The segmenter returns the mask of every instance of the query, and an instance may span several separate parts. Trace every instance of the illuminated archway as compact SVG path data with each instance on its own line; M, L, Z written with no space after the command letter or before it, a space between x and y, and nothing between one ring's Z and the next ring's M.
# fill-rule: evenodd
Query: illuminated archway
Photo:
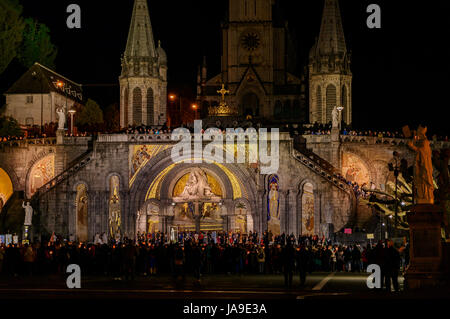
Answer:
M342 174L344 178L350 181L358 183L361 186L365 184L368 185L371 180L370 176L370 172L367 166L363 160L357 155L353 153L347 152L343 152L342 169Z
M11 196L13 193L13 187L12 182L8 174L1 168L0 169L0 212L5 204Z
M31 169L28 178L27 189L27 193L28 199L41 187L47 183L54 178L55 174L55 155L51 154L44 157L39 160L33 165Z

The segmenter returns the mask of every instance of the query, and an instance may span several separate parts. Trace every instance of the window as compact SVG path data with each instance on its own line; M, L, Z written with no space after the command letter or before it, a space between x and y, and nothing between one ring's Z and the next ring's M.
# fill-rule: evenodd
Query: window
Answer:
M154 125L154 93L152 88L148 88L147 93L147 125Z
M136 125L141 125L142 123L142 96L141 89L137 87L133 90L133 124Z
M332 111L336 105L336 87L331 84L327 86L326 91L326 123L331 123L332 119Z
M26 103L29 104L33 103L33 96L27 96L26 99Z

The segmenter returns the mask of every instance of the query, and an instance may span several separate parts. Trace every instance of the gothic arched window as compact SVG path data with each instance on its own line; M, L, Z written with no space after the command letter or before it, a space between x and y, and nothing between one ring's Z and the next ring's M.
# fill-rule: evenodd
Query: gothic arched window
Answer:
M322 95L321 88L319 85L316 90L316 109L314 110L315 116L314 115L315 121L320 121L321 117L322 107Z
M125 88L124 93L123 101L124 109L123 107L124 117L124 125L125 127L128 126L128 111L129 97L129 93L128 88Z
M142 95L140 87L136 87L133 91L133 124L138 125L142 124Z
M152 88L148 88L147 93L147 125L153 125L154 123L154 95L153 90Z
M326 123L328 123L332 121L332 111L336 105L336 87L332 84L331 84L327 86L326 91Z
M274 111L274 118L277 119L281 118L282 110L282 104L280 100L278 100L275 102Z
M344 114L348 114L349 110L348 108L348 104L347 89L345 85L342 86L341 99L341 103L343 108L344 106Z

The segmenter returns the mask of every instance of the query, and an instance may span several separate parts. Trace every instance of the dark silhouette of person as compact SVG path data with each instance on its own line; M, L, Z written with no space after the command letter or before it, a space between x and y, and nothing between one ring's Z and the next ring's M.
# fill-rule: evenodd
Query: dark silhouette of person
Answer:
M398 278L400 265L400 255L398 251L394 246L393 241L388 241L385 250L385 264L384 262L385 268L385 284L387 292L391 292L391 280L393 285L396 292L400 291L399 290Z
M292 245L290 243L284 247L283 248L282 254L283 270L284 270L285 286L287 288L291 288L292 286L294 268L295 256L295 251Z
M306 249L303 245L301 245L297 252L296 257L297 261L297 265L299 273L300 281L300 285L302 288L305 284L306 280L306 275L308 268L308 263L309 255Z

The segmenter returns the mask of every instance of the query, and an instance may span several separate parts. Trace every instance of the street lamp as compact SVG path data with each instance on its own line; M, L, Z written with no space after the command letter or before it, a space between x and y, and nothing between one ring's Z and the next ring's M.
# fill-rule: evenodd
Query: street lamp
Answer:
M178 95L178 113L177 119L181 124L181 99L182 99L181 95ZM173 103L177 100L177 95L175 94L170 94L169 96L169 100L172 104ZM175 103L174 108L176 107L176 104Z
M398 185L398 178L400 166L399 161L399 155L397 151L393 151L393 159L388 165L388 167L389 171L393 171L394 172L395 180L395 208L394 213L395 211L395 215L394 226L395 224L394 233L394 237L397 237L398 225L398 199L397 195Z
M193 104L192 107L192 108L195 112L195 118L193 119L197 119L197 111L198 107L197 104Z
M73 108L72 108L68 111L71 117L71 133L72 137L74 133L74 118L73 120L74 115L76 112L77 111Z

